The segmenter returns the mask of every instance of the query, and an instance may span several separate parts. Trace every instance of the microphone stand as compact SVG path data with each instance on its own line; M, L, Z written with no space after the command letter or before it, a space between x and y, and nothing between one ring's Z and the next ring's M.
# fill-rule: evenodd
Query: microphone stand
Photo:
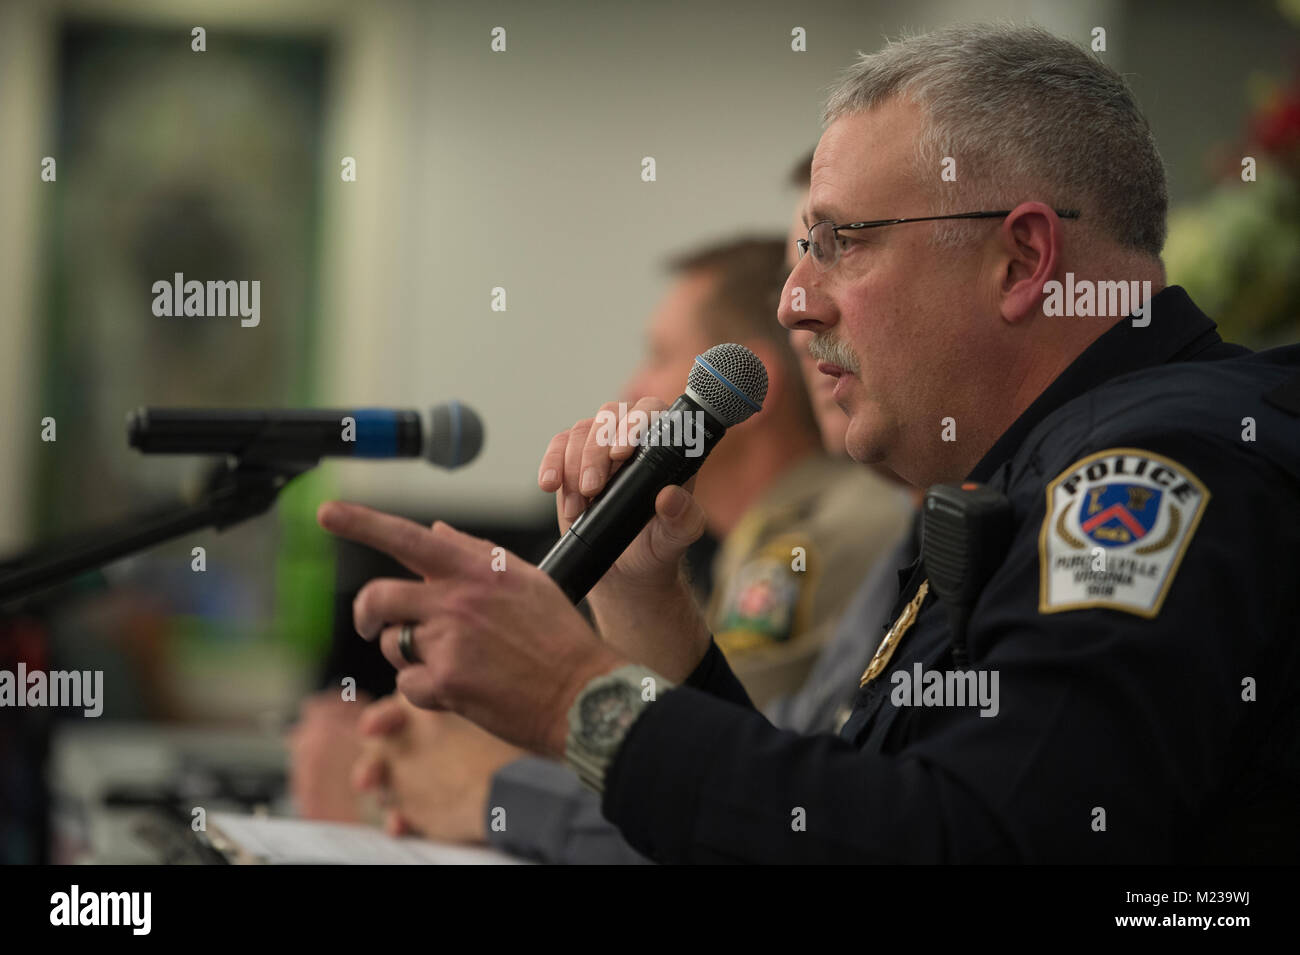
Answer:
M0 611L16 610L18 602L12 599L43 590L128 555L201 528L223 529L267 511L288 481L314 467L319 461L292 462L239 460L226 463L209 481L198 503L179 506L146 516L127 519L57 547L45 547L5 563L20 565L18 570L0 573Z

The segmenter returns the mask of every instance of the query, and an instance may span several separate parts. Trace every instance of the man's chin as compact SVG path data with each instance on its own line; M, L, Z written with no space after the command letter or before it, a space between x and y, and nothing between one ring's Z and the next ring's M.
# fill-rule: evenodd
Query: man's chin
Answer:
M850 458L858 463L866 465L879 464L884 460L885 452L883 447L879 441L870 439L864 440L855 434L851 425L845 437L845 448Z
M887 451L887 442L885 438L889 430L885 425L885 420L874 406L863 407L860 403L845 402L849 407L842 406L849 418L845 439L845 448L850 457L855 461L862 464L879 464L884 461Z

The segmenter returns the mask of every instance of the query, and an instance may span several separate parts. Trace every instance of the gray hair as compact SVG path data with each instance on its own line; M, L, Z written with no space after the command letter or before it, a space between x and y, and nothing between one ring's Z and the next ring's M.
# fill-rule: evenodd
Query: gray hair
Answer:
M923 131L918 142L916 175L933 184L944 213L972 211L956 205L974 201L991 208L1007 208L1034 198L1059 208L1080 208L1082 221L1122 245L1158 258L1165 240L1168 196L1164 169L1149 126L1123 76L1075 44L1037 27L979 23L891 41L879 53L861 54L831 91L823 117L826 125L847 114L871 109L894 96L907 97L923 109ZM969 234L970 223L940 222L935 241L947 244ZM957 182L940 181L941 162L948 156L957 159ZM882 214L919 215L913 209Z

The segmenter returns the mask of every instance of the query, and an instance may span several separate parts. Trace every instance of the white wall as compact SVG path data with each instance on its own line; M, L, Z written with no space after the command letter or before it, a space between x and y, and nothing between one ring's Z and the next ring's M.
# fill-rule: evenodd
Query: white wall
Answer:
M783 184L790 166L817 141L823 91L858 48L874 49L884 33L960 20L942 3L543 4L514 2L486 7L420 6L370 22L345 87L357 92L356 113L339 131L335 153L358 155L365 188L334 186L340 217L330 237L336 279L345 286L327 381L331 400L423 405L455 395L476 407L488 422L489 444L479 464L456 476L433 474L415 464L396 471L359 464L338 465L349 494L394 500L424 510L432 501L499 513L547 505L534 490L538 459L550 436L613 397L638 358L641 322L665 284L658 266L670 253L744 230L784 231L793 195ZM1060 4L997 2L978 5L994 16L1026 16L1086 32L1103 4ZM507 52L489 52L489 32L495 25L507 28ZM790 31L797 25L807 29L808 53L791 52ZM508 312L489 310L492 287L507 288ZM656 158L658 181L640 181L643 156Z
M487 422L488 444L477 464L453 475L415 464L331 463L346 495L412 510L515 515L550 507L535 489L537 459L551 435L615 395L639 355L642 321L665 284L659 265L669 254L744 230L784 231L793 195L783 184L791 164L816 142L823 91L858 48L875 49L884 34L983 17L1027 18L1086 40L1089 27L1113 19L1111 2L786 3L733 0L716 3L502 3L286 2L177 3L160 0L81 1L61 9L209 29L212 44L223 26L280 31L326 31L334 41L323 178L321 404L425 407L455 396L477 408ZM51 33L58 4L16 0L0 8L0 318L0 548L26 540L31 457L39 411L33 404L40 230L35 215L38 163L49 134ZM357 157L359 182L340 182L339 158ZM506 27L508 52L490 52L490 29ZM507 288L508 312L489 310L492 287ZM658 182L640 181L642 156L656 157ZM807 29L808 53L790 51L790 30Z

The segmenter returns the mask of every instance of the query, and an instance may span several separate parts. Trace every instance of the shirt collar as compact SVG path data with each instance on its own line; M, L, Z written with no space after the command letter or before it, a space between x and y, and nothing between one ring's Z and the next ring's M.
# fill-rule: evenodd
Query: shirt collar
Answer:
M1214 322L1199 309L1180 286L1167 286L1151 298L1147 325L1136 327L1130 319L1121 320L1104 333L1073 361L1033 402L1003 434L970 473L968 481L987 482L1000 465L1013 456L1033 428L1058 408L1106 381L1130 372L1189 358L1221 341ZM1088 320L1061 318L1056 320L1071 321Z

